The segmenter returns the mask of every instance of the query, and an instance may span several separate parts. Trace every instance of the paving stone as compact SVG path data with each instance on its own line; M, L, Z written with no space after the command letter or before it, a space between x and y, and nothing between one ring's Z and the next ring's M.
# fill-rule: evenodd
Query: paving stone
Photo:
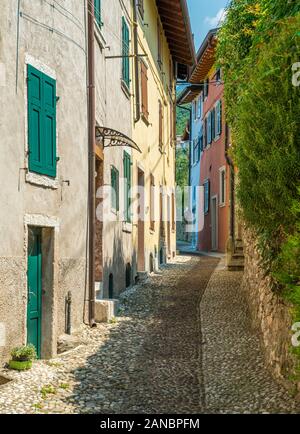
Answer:
M83 343L79 347L49 362L42 361L36 362L30 371L19 373L2 369L0 375L8 376L14 380L0 388L0 413L96 413L100 414L121 413L249 413L300 412L299 405L270 375L264 366L258 338L251 329L246 302L240 290L240 273L226 272L219 264L219 258L180 256L172 263L164 267L163 271L153 275L145 281L122 294L120 301L120 316L115 324L101 324L95 329L84 327L74 336L74 340ZM52 385L56 394L41 393L44 386Z

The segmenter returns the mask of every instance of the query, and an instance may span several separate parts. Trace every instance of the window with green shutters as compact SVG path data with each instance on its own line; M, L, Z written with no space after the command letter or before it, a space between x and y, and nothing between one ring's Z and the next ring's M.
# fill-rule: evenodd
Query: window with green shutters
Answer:
M125 181L124 182L124 217L126 222L130 223L131 221L131 196L130 198L131 190L131 159L130 155L126 152L124 152L124 157L123 161L124 167L124 177Z
M122 79L128 88L130 87L130 68L129 57L130 51L129 53L130 40L129 27L124 17L122 17L122 70Z
M209 213L210 194L210 181L208 180L207 179L204 183L204 213L207 214Z
M28 92L28 141L29 163L29 171L52 177L56 177L57 156L56 145L56 81L28 64L27 74Z
M99 27L101 28L103 24L102 22L101 5L101 0L94 0L94 10L95 20Z
M111 206L113 210L118 211L119 211L119 171L113 166L111 166L111 189L112 187L111 196Z
M216 111L214 107L213 110L211 112L211 131L212 139L213 141L216 137Z
M216 125L217 131L217 135L221 135L222 131L222 102L220 99L217 104L217 120Z
M212 129L211 125L212 121L212 116L211 112L208 113L207 124L207 138L208 144L211 144L212 140Z

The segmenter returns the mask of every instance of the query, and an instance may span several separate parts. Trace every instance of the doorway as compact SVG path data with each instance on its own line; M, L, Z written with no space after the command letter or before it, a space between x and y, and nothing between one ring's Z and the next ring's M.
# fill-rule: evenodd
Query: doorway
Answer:
M38 358L41 358L41 332L42 310L42 228L37 228L29 227L28 238L28 294L27 317L27 343L35 346Z
M113 299L114 297L114 285L113 274L110 274L109 277L109 299Z
M213 196L215 197L212 197L211 211L211 229L212 233L211 234L212 246L212 250L214 251L218 250L218 200L217 196Z
M142 272L145 271L145 193L144 189L145 183L145 179L144 172L138 168L138 191L139 195L138 208L138 262L137 267L138 265L138 271Z

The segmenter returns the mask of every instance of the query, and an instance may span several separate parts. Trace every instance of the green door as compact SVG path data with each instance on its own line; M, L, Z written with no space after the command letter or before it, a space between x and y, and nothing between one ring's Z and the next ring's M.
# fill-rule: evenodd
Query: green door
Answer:
M27 344L33 344L36 348L38 357L41 358L41 317L42 283L42 266L41 243L41 229L37 228L29 228L28 253L28 299L27 322Z

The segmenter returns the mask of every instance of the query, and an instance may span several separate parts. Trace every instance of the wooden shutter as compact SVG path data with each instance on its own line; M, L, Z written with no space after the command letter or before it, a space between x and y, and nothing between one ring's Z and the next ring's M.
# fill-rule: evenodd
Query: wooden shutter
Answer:
M212 139L211 138L211 112L209 112L207 120L207 132L208 144L211 144Z
M214 140L216 136L216 111L214 107L211 113L211 130L212 140Z
M146 120L148 121L149 114L148 109L148 73L147 68L143 61L140 62L141 66L141 86L142 106L142 113Z
M154 177L151 173L150 178L150 228L153 232L155 229L155 222L154 207L155 199L154 194L155 196L155 191L154 186L155 188L155 182Z
M122 57L123 55L122 62L122 78L127 87L129 88L130 84L130 72L129 53L129 45L130 41L129 36L129 28L126 21L125 17L122 17Z
M95 19L97 23L100 27L102 26L101 11L101 0L94 0L94 11Z
M159 101L159 148L162 152L163 144L163 109L161 101Z
M126 152L124 152L124 168L125 188L125 196L124 200L125 208L125 218L126 222L131 222L131 215L130 211L131 203L130 193L131 187L131 159L130 155Z
M52 177L56 177L57 154L56 153L56 81L29 65L28 66L28 132L29 154L29 170L38 173Z

